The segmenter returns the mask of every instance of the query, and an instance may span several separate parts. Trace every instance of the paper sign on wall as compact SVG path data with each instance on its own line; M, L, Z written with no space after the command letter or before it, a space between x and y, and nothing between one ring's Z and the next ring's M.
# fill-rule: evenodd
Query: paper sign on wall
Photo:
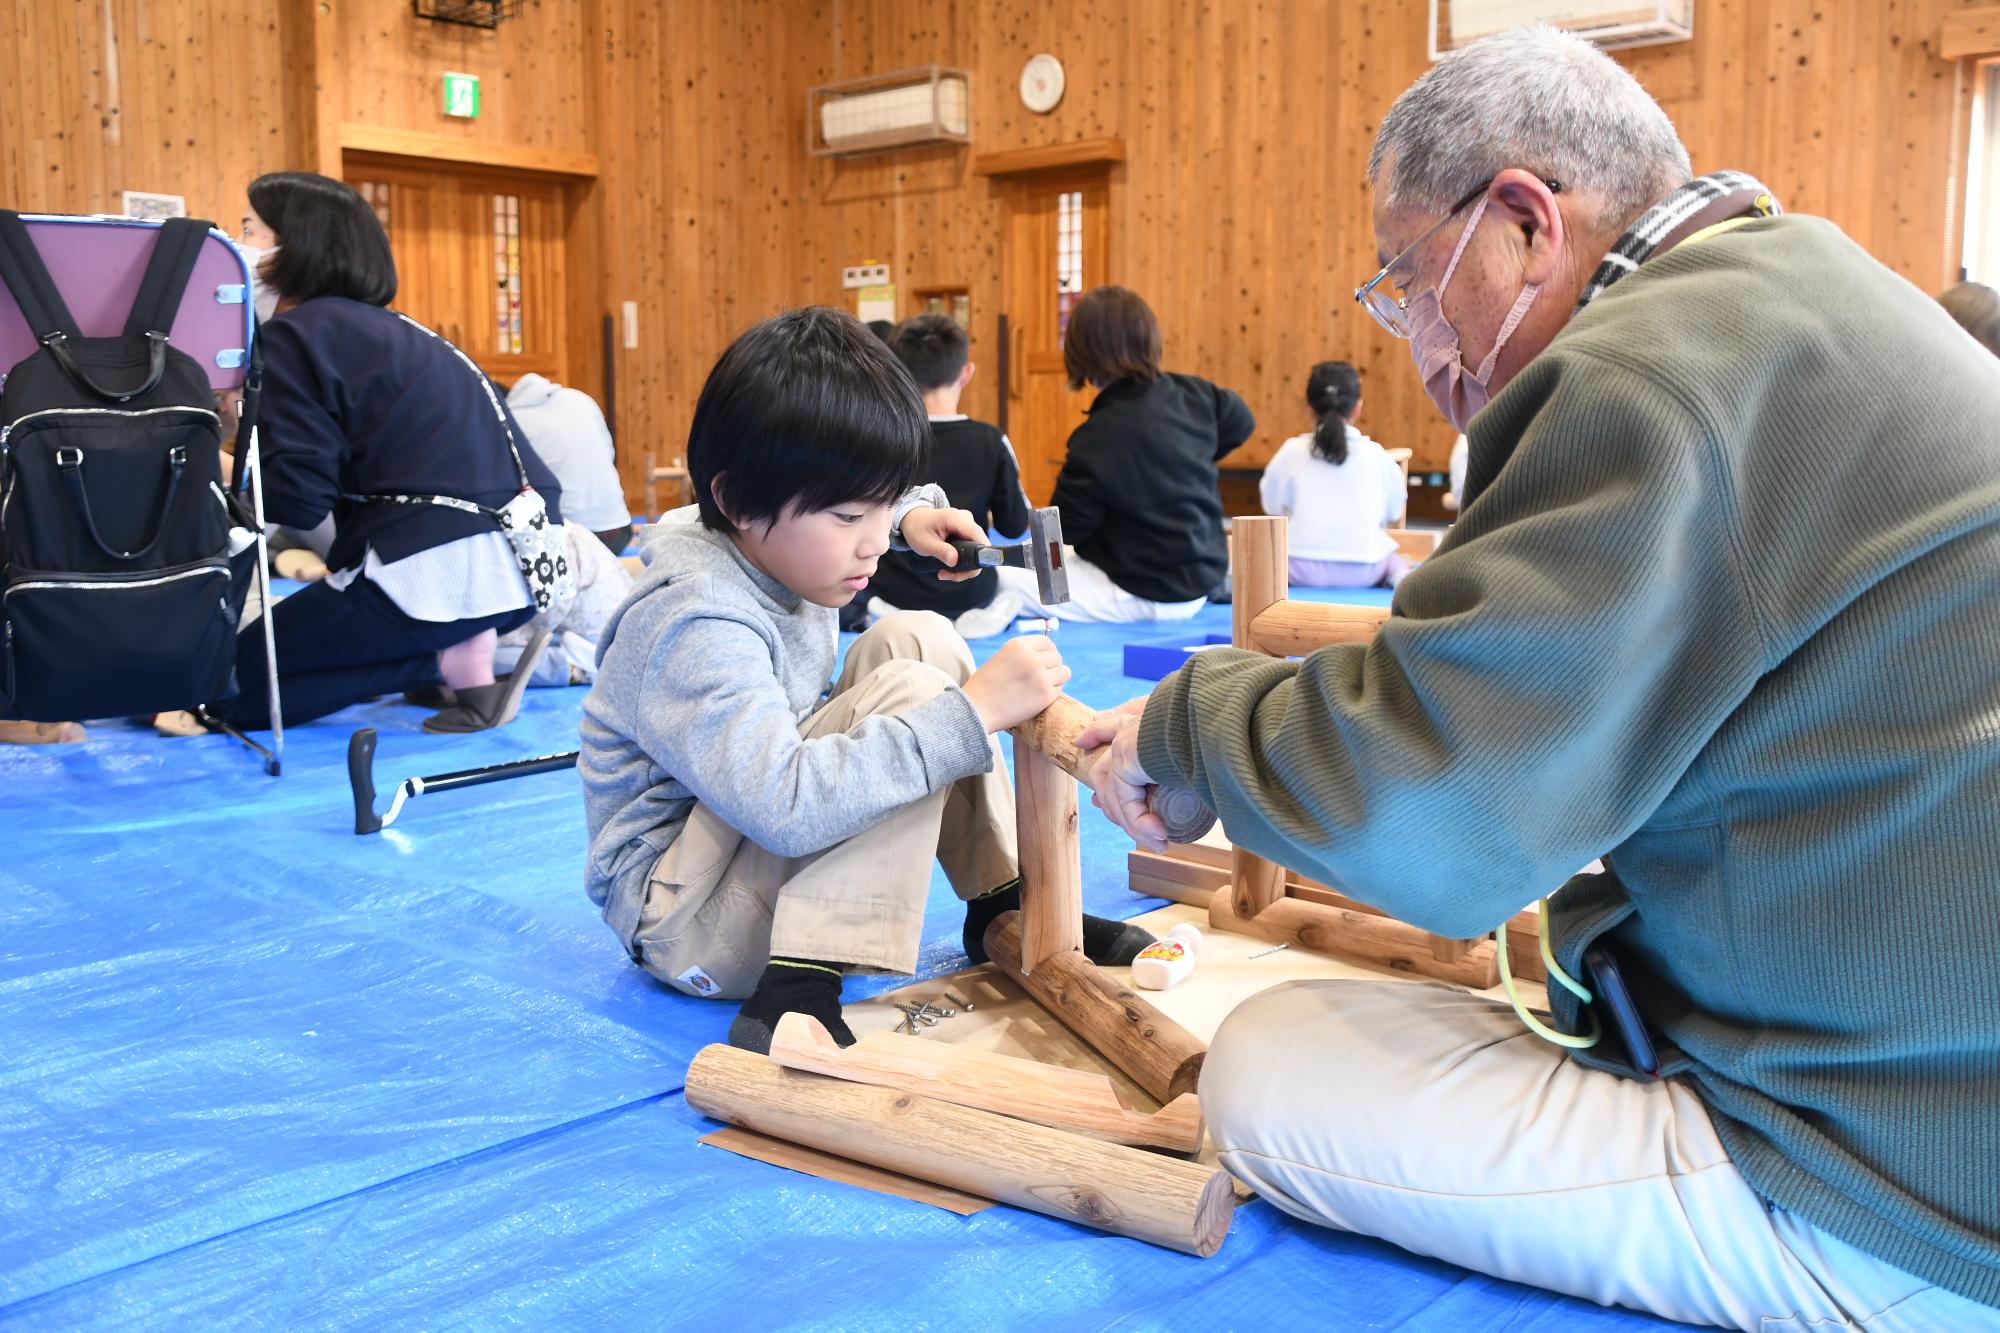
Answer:
M880 320L894 321L896 317L896 288L894 284L880 284L857 289L857 317L864 323Z

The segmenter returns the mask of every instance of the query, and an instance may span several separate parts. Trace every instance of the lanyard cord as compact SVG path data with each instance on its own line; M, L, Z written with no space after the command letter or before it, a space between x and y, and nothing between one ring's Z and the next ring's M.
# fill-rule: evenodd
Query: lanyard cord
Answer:
M1589 1033L1580 1035L1560 1032L1544 1023L1527 1009L1518 997L1510 967L1505 922L1496 928L1497 960L1503 989L1517 1016L1530 1031L1556 1045L1571 1049L1586 1049L1599 1043L1601 1032L1594 1012L1586 1011L1590 1024ZM1538 901L1540 955L1549 975L1587 1006L1594 997L1589 990L1566 973L1553 958L1548 931L1548 899Z

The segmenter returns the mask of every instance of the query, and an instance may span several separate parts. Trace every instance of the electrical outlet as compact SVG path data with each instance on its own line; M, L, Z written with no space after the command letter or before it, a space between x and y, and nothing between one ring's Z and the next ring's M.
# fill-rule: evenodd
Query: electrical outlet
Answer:
M843 288L849 289L888 284L890 280L890 266L885 263L871 263L862 265L848 266L843 269Z

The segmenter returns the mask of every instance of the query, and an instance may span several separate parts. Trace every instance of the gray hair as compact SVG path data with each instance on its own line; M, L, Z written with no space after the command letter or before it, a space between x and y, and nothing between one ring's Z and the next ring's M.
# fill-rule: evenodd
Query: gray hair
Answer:
M1565 190L1601 200L1600 227L1619 229L1692 174L1688 154L1666 113L1627 70L1584 39L1546 25L1502 32L1444 56L1395 101L1374 140L1367 171L1391 212L1443 213L1483 181L1512 166L1556 179Z

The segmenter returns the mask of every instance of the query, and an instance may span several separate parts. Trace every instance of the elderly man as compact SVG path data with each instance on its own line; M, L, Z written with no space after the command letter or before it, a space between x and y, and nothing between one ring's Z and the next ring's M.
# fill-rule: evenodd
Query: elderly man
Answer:
M1131 799L1148 779L1196 788L1239 844L1447 937L1478 935L1601 854L1605 870L1566 883L1547 922L1557 962L1589 1000L1552 980L1546 1041L1484 996L1404 982L1334 981L1278 987L1239 1007L1215 1038L1200 1092L1224 1164L1283 1210L1504 1277L1695 1322L1742 1328L1985 1329L2000 1317L2000 737L2000 374L1935 304L1820 219L1781 215L1767 190L1733 171L1697 179L1666 115L1618 65L1582 42L1547 29L1509 33L1445 58L1401 97L1382 123L1370 164L1382 271L1357 294L1412 351L1430 398L1470 439L1464 515L1437 555L1409 578L1377 639L1287 662L1232 651L1205 655L1091 731L1106 812L1147 841L1163 832ZM1613 973L1621 973L1645 1038L1621 1039Z

